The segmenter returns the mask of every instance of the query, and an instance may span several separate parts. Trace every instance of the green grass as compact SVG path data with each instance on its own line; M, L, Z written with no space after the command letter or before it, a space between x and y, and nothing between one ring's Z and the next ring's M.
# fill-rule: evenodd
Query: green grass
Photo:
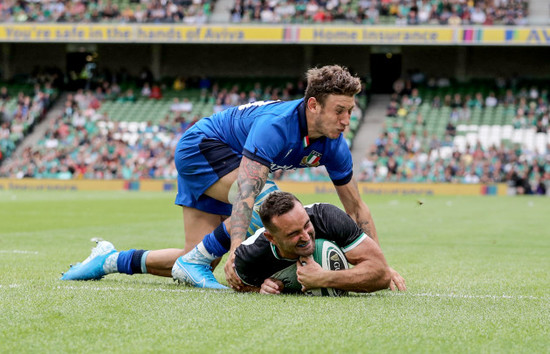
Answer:
M343 298L313 298L301 296L268 296L199 290L177 285L170 279L144 275L110 275L97 282L60 282L57 277L69 264L86 258L92 245L90 238L101 237L112 241L118 249L182 247L184 238L181 209L173 204L173 195L168 193L123 192L4 192L0 193L0 353L29 352L264 352L354 352L439 352L550 353L550 199L511 197L424 197L422 207L411 197L365 196L373 213L383 249L390 264L406 278L409 291L405 293L380 292ZM333 195L302 195L303 203L321 201L338 202ZM219 266L214 274L224 282L223 271Z

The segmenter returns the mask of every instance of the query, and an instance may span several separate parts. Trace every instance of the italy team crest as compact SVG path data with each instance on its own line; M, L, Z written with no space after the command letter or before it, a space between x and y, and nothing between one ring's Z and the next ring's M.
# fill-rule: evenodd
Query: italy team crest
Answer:
M300 165L303 166L312 167L316 167L320 165L320 160L322 156L322 154L316 151L312 151L309 155L302 158Z

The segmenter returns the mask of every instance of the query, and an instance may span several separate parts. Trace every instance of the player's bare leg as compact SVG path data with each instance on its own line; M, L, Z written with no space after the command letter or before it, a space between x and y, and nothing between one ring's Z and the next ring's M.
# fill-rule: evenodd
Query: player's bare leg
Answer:
M146 257L146 263L147 273L159 276L168 277L172 277L171 272L174 264L179 257L185 254L183 249L170 248L172 249L164 249L160 250L150 251Z
M184 253L188 253L190 251L202 240L204 236L211 232L223 222L228 217L208 213L189 207L183 206L183 217L185 236L185 242Z
M221 178L204 192L204 194L210 197L225 203L231 203L228 196L230 190L237 178L238 173L238 169L236 169Z
M185 240L185 249L166 249L153 251L133 250L118 252L109 241L97 241L97 245L86 260L72 267L62 275L62 280L85 280L100 279L107 274L118 273L132 274L145 273L168 277L172 276L172 269L177 259L193 250L198 243L213 230L220 227L223 221L228 217L204 212L196 209L183 206L183 213ZM234 173L230 173L209 189L209 195L218 194L218 199L227 202L227 192L231 186L231 181L235 179ZM208 261L206 274L212 278L214 286L220 286L211 273L211 267L218 264L219 260L213 259Z
M147 273L160 276L168 277L172 277L172 269L177 259L193 250L196 245L208 234L229 217L207 213L190 207L182 206L185 237L185 245L184 249L175 249L175 248L151 251L146 256L145 264ZM205 194L225 202L227 202L227 191L236 177L236 170L225 176L208 189ZM219 262L219 258L210 263L214 269Z
M214 256L211 251L204 247L202 241L206 235L211 235L211 238L218 237L229 237L223 222L229 216L222 216L209 213L193 208L183 206L183 211L185 235L185 253L182 257L178 258L172 269L172 276L177 280L194 286L218 289L225 289L227 288L218 283L212 273L212 267L215 267L219 262L219 257ZM210 197L223 202L229 203L228 197L229 191L237 176L237 170L234 170L220 179L206 190L204 194ZM224 254L223 250L219 250Z
M220 289L222 287L214 277L211 271L211 265L214 260L218 259L228 252L231 244L229 218L217 227L210 233L205 235L193 250L178 259L172 270L172 276L176 279L182 282L193 286ZM279 189L272 181L267 181L265 187L257 197L255 205L255 209L259 207L271 192ZM258 229L262 227L262 223L256 210L254 210L251 222L248 232L249 237Z

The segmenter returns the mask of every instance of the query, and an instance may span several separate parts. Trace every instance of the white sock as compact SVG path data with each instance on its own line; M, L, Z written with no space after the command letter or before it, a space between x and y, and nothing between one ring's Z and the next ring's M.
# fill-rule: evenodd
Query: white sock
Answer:
M218 257L209 253L204 246L202 240L193 250L183 256L183 259L185 262L199 264L210 265L210 263Z
M146 260L147 256L148 255L150 251L145 251L147 252L144 252L141 258L141 268L142 274L147 274Z
M117 262L120 252L116 252L111 255L107 257L103 266L103 271L104 269L105 274L117 273L118 271Z

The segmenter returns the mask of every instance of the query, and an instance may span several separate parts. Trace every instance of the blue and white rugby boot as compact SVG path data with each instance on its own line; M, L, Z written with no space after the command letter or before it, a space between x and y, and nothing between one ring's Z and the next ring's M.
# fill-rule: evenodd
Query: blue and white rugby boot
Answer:
M104 266L108 257L117 252L113 244L107 241L96 241L97 245L92 250L90 256L80 263L71 266L69 270L62 275L61 280L100 280L106 273L104 269Z
M214 289L229 289L229 288L219 283L214 276L212 272L212 268L208 265L185 262L183 256L178 258L172 269L172 275L175 280L196 287Z

